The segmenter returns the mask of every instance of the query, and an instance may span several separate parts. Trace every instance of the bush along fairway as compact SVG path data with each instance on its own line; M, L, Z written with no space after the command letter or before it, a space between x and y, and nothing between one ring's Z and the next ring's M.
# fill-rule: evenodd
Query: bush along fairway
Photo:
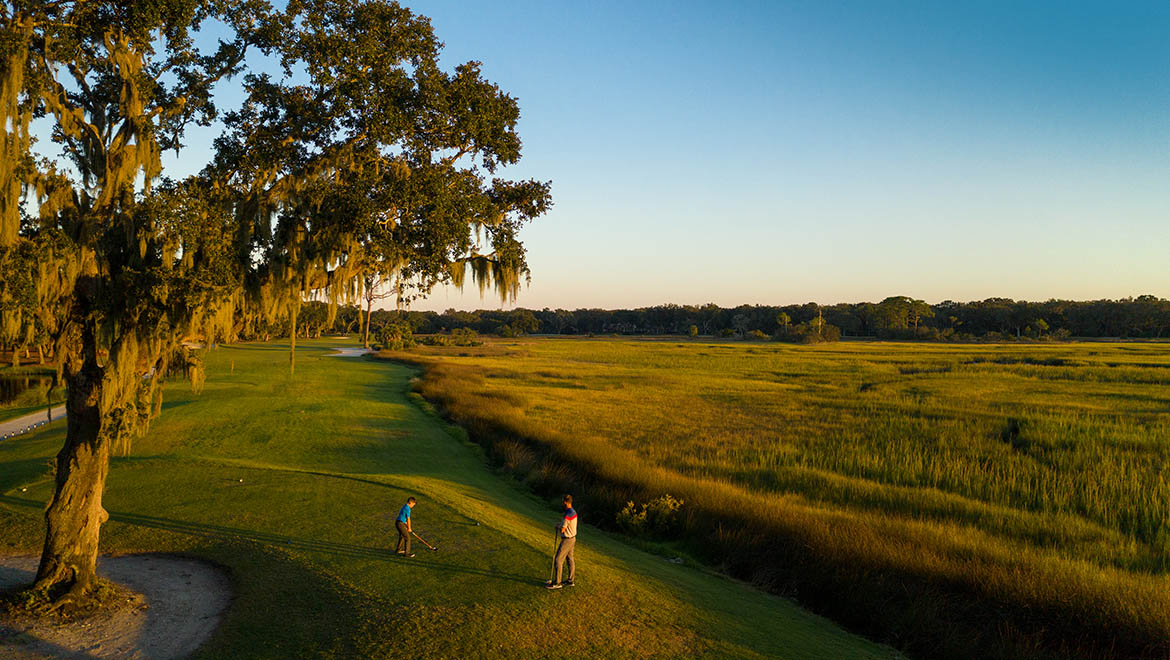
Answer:
M353 357L332 357L330 348L346 342L323 340L300 346L295 376L289 376L287 344L224 345L207 353L207 381L199 395L180 382L169 385L161 417L127 455L113 459L104 503L111 517L101 536L102 553L163 552L203 558L225 567L233 581L236 597L220 627L196 658L509 657L691 657L884 658L895 653L849 633L783 599L698 568L646 553L588 525L590 510L583 506L576 588L545 591L557 508L489 471L477 447L408 398L412 367ZM43 539L43 508L52 491L48 460L61 448L63 429L58 425L0 443L0 552L35 555ZM430 552L416 542L414 559L395 555L394 516L408 495L415 495L414 528L439 551Z

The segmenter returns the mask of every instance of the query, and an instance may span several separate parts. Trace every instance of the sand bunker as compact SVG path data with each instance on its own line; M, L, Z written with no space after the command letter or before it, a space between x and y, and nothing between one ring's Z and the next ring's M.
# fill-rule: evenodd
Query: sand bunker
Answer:
M371 352L370 350L365 348L339 347L335 347L331 349L337 352L328 354L329 356L340 357L359 357Z
M100 614L66 623L48 619L0 619L0 660L31 660L35 658L140 659L175 659L187 657L209 638L218 625L231 600L230 582L222 571L205 562L166 555L129 555L98 559L99 574L133 593L126 599ZM0 589L30 584L37 568L37 557L0 557Z

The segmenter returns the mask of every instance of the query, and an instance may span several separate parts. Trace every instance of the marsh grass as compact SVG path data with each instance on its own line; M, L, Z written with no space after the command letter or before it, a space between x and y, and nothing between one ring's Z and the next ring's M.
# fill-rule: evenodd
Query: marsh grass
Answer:
M589 504L614 516L628 500L646 501L667 492L686 501L679 540L706 559L774 591L798 595L803 602L918 654L949 657L1120 656L1163 657L1170 651L1170 491L1165 475L1170 449L1170 346L1155 343L1000 346L954 346L878 343L795 346L588 340L533 340L514 347L524 359L495 347L481 353L431 350L405 357L428 366L417 388L488 446L501 464L537 489L586 488Z

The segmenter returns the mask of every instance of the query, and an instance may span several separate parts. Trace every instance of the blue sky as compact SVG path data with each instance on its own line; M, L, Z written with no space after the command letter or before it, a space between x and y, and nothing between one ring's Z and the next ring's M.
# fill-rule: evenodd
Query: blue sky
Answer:
M664 303L773 304L856 301L903 294L933 302L1002 296L1036 300L1170 293L1170 2L607 2L422 0L405 4L432 19L448 67L470 59L483 61L485 75L520 100L525 157L507 176L552 179L555 208L524 231L534 279L517 301L523 307L631 307ZM496 307L498 300L440 288L417 309Z

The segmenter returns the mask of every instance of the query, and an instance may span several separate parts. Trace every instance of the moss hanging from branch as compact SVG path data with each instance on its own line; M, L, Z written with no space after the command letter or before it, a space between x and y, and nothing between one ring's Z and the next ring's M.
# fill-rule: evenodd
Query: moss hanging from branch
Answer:
M21 170L27 170L31 143L29 127L32 116L32 107L26 103L22 108L21 99L24 89L25 72L29 57L29 46L33 30L31 20L19 12L8 18L10 24L4 27L5 46L0 52L0 126L4 132L0 147L0 247L6 248L16 244L21 218L20 200L29 177Z

